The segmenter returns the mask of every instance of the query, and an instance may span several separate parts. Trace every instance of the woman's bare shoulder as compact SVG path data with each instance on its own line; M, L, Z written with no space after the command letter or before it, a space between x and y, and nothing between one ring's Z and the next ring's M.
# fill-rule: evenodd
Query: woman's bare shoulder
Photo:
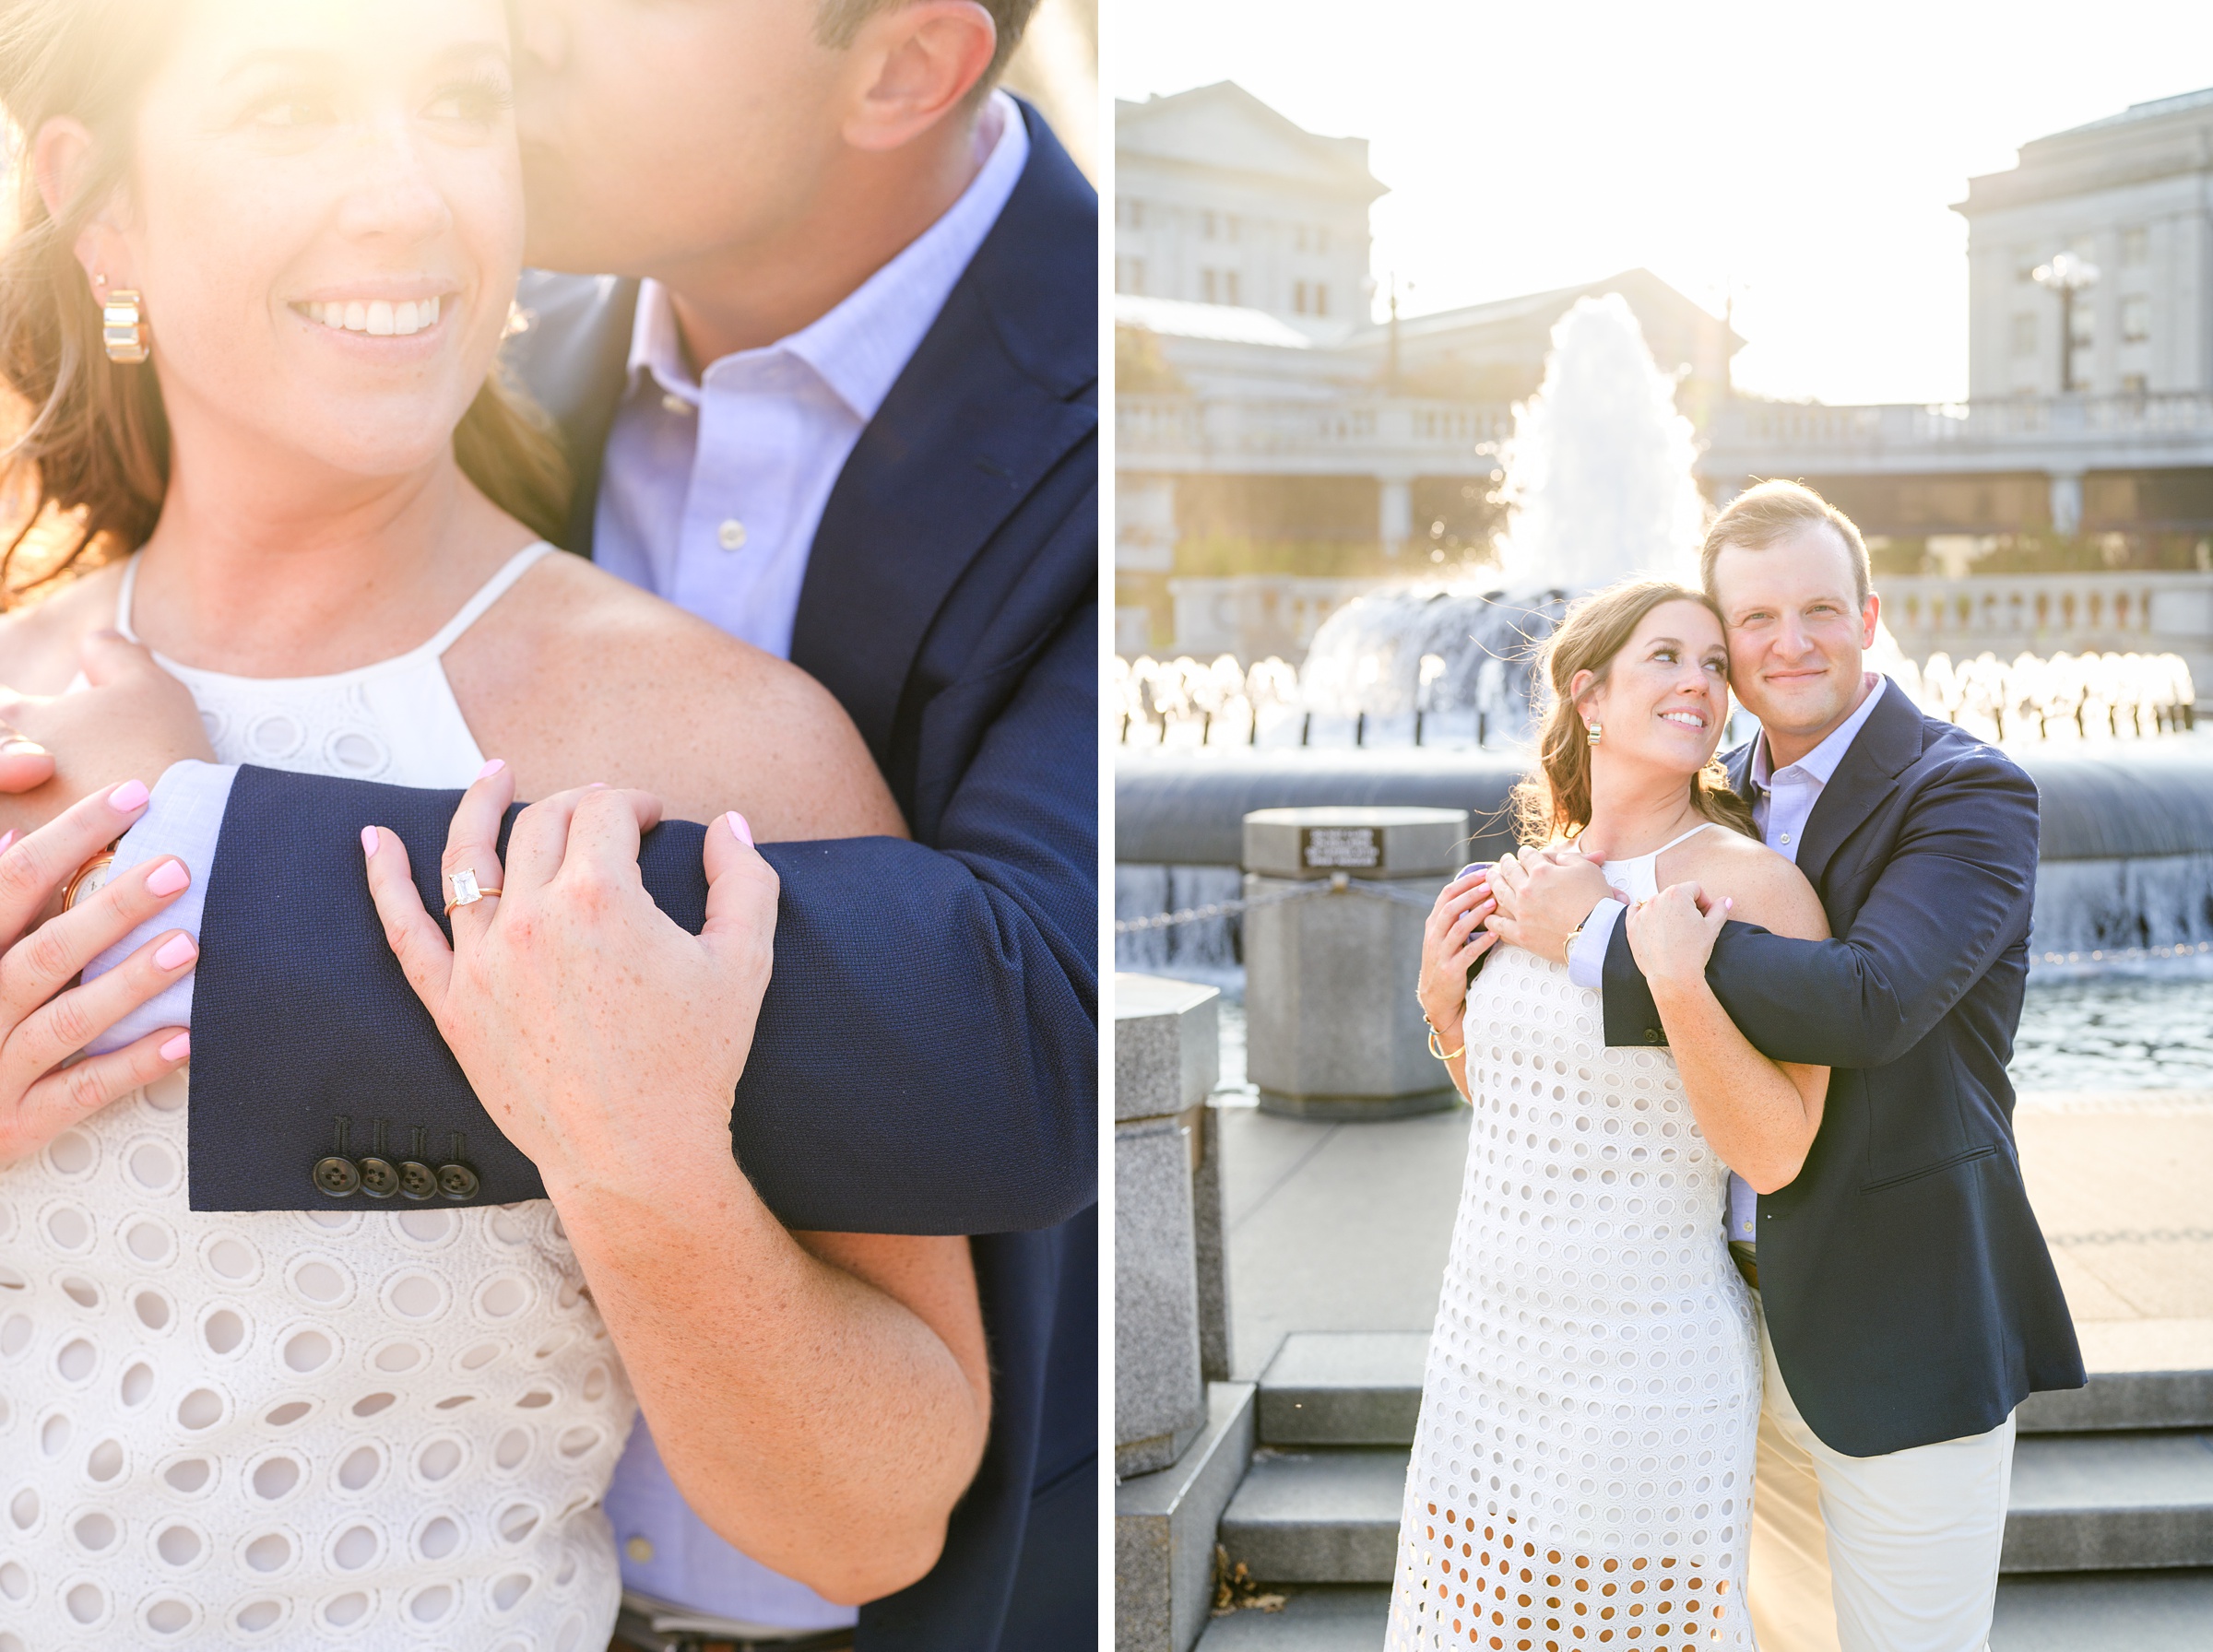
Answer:
M79 672L79 644L86 634L112 623L123 568L119 562L77 578L46 595L0 616L0 683L24 692L49 695L62 692Z
M1825 938L1830 934L1826 914L1812 885L1791 860L1747 835L1724 828L1701 833L1694 842L1697 852L1682 876L1703 884L1707 892L1734 901L1733 916L1794 938Z
M544 557L447 656L448 674L482 749L511 757L526 796L597 781L640 786L661 795L672 817L700 819L730 808L746 814L762 840L905 832L903 823L859 734L834 698L805 672L576 557Z

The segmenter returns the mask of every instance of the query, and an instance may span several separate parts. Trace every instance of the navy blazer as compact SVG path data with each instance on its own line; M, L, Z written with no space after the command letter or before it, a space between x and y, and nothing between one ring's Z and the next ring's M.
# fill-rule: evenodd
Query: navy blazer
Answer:
M1087 1646L1095 1632L1096 659L1096 196L1037 113L1024 104L1032 153L1009 203L839 476L812 543L791 657L837 694L886 775L915 837L763 845L782 881L774 975L731 1120L736 1157L778 1218L800 1230L972 1233L995 1377L992 1437L937 1569L910 1590L862 1609L862 1652ZM402 836L433 912L437 864L456 796L245 768L233 789L207 890L195 1003L190 1186L195 1210L298 1209L324 1203L309 1174L346 1127L349 1151L463 1162L478 1179L472 1204L540 1196L536 1171L492 1127L388 954L361 879L357 833L373 820ZM609 280L534 277L524 295L537 323L515 342L515 365L560 419L578 463L577 549L587 548L600 452L622 390L636 287ZM694 930L704 915L699 826L671 821L647 836L640 867L657 903ZM318 891L314 903L267 901L271 887Z
M2069 1312L2023 1185L2011 1122L2014 1096L2006 1070L2023 1001L2038 845L2038 797L2031 779L2002 753L1948 724L1925 717L1893 685L1859 732L1810 813L1796 862L1821 897L1834 938L1802 942L1736 922L1724 926L1707 973L1718 997L1751 1043L1771 1057L1832 1068L1824 1117L1798 1177L1757 1204L1758 1266L1769 1336L1793 1400L1817 1437L1844 1455L1868 1457L1989 1431L2033 1390L2080 1387L2086 1380ZM1604 963L1604 1034L1610 1046L1666 1042L1649 991L1617 925ZM1732 780L1749 797L1750 745L1729 756Z

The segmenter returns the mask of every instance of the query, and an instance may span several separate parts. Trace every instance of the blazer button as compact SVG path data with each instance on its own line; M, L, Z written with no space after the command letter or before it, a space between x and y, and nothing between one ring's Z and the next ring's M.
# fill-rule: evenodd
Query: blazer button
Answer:
M1663 1042L1663 1034L1660 1029L1649 1027L1645 1031L1645 1039L1648 1044L1658 1044Z
M352 1160L342 1156L331 1155L319 1160L313 1168L312 1178L317 1189L330 1198L345 1198L356 1192L361 1185L361 1174Z
M429 1165L416 1161L405 1161L398 1165L399 1191L410 1200L427 1199L438 1191L437 1176Z
M379 1156L369 1156L359 1161L361 1190L372 1198L385 1198L392 1197L400 1187L399 1171L388 1161Z
M436 1177L439 1192L449 1199L465 1200L475 1197L480 1186L477 1174L467 1166L457 1162L448 1162L438 1167Z

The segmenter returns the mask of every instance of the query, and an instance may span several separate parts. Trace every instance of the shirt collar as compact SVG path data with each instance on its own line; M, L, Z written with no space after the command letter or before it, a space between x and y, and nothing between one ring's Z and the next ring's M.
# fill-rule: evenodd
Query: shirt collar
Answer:
M1858 708L1812 750L1784 769L1786 773L1795 769L1811 778L1817 785L1825 787L1888 686L1888 679L1883 674L1869 672L1872 686ZM1749 780L1762 792L1770 788L1772 770L1767 737L1764 728L1754 744Z
M782 353L804 360L863 424L873 419L1007 204L1028 161L1030 142L1021 109L1006 92L995 89L987 107L1000 126L990 153L963 195L939 219L824 315L774 344L727 357L706 369L710 381L723 363L759 360ZM663 391L698 407L703 394L700 379L687 367L676 317L666 289L649 277L642 282L628 362L629 379L633 387L648 373Z

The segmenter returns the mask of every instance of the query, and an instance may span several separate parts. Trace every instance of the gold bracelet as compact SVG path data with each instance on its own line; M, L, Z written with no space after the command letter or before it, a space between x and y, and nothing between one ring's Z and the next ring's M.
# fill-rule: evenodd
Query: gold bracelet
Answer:
M1448 1053L1441 1048L1441 1041L1438 1032L1424 1014L1425 1024L1429 1028L1427 1043L1430 1055L1442 1061L1458 1058L1465 1054L1465 1044L1461 1049Z

